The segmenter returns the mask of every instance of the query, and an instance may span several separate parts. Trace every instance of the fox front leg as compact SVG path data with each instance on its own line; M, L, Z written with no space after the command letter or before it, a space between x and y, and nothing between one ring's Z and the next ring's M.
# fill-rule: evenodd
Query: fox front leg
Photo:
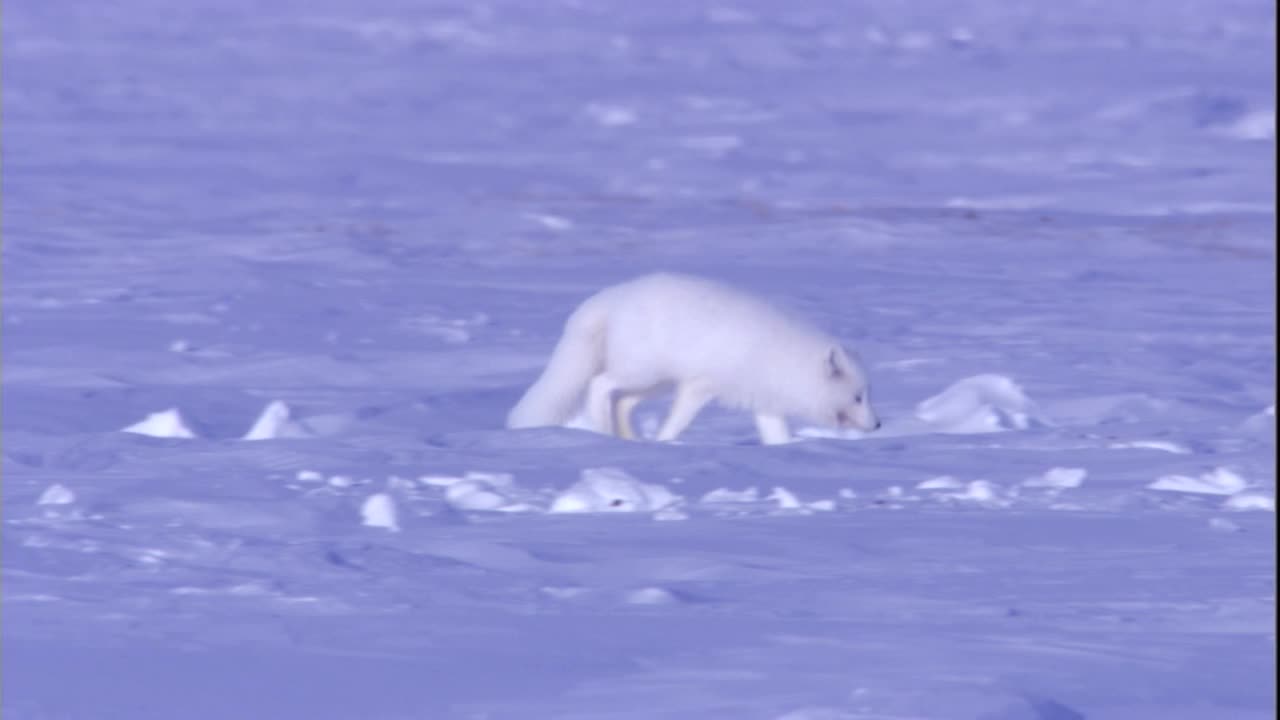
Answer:
M790 442L791 436L785 418L779 415L756 413L755 418L755 424L762 443L766 445L782 444Z
M713 397L700 386L692 383L684 383L677 386L676 393L670 410L656 437L657 441L669 441L673 440L688 427L694 418Z

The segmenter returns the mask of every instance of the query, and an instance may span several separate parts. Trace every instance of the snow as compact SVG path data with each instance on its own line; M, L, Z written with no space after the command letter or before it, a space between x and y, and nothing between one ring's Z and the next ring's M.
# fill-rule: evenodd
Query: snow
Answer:
M171 408L166 410L150 413L143 419L122 429L122 432L126 432L160 438L176 438L189 439L197 437L187 424L178 408Z
M385 529L398 532L400 529L396 502L390 494L384 493L376 493L366 498L361 507L361 513L362 521L365 526Z
M916 416L940 432L968 434L973 433L996 432L1008 429L1027 429L1033 420L1034 406L1018 384L1009 378L993 374L987 374L962 379L952 384L940 393L921 402L916 409Z
M1226 468L1219 467L1195 477L1183 475L1169 475L1161 477L1147 486L1151 489L1217 495L1232 495L1241 491L1248 487L1247 481L1236 473Z
M986 0L628 3L373 0L266 3L43 0L6 6L4 16L3 390L0 716L19 718L750 718L1167 719L1275 716L1275 4L1258 0L1008 3ZM764 448L743 412L707 407L678 443L628 442L569 427L505 431L502 418L545 363L569 311L598 288L656 269L706 274L771 298L859 348L885 426L871 434L796 425L797 442ZM652 437L667 406L655 399L636 408L636 426Z
M663 605L678 602L678 598L668 590L660 587L646 587L631 591L626 594L626 602L633 604L644 605Z
M991 505L1006 504L1001 500L1002 490L998 485L990 481L978 479L967 483L961 491L946 494L942 496L959 500Z
M1088 473L1087 469L1075 468L1053 467L1040 476L1029 478L1023 481L1022 485L1026 487L1055 488L1076 488L1081 486Z
M950 476L940 476L923 481L916 485L916 489L955 489L964 487L964 484L959 480Z
M268 440L288 436L287 426L290 418L290 409L285 403L278 401L272 401L266 407L250 429L243 436L242 440Z
M1135 440L1133 441L1113 443L1110 447L1119 449L1128 448L1151 449L1177 454L1191 454L1190 450L1176 443L1158 440Z
M1223 504L1224 509L1244 511L1255 510L1271 512L1275 512L1275 499L1273 495L1250 492L1239 492L1232 495L1225 500Z
M552 513L648 512L656 512L679 502L683 499L662 485L641 482L619 468L606 467L584 469L578 482L556 496L548 511Z
M775 487L767 498L776 502L779 509L788 510L801 508L803 506L793 493L784 487Z
M73 491L61 484L55 483L46 488L41 494L37 501L38 505L63 505L75 502L76 497Z

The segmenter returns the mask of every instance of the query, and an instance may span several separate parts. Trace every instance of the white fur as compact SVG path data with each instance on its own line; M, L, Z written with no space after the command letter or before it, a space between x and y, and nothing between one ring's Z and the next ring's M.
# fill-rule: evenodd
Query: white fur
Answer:
M756 298L711 280L660 272L605 289L583 302L572 314L542 376L529 389L508 415L507 427L516 428L564 424L581 409L584 399L594 426L601 431L634 438L629 415L641 398L674 385L675 395L671 410L658 435L659 440L674 440L708 401L755 413L757 430L765 444L790 440L785 418L791 415L823 426L850 426L871 431L880 425L871 407L864 370L832 337Z

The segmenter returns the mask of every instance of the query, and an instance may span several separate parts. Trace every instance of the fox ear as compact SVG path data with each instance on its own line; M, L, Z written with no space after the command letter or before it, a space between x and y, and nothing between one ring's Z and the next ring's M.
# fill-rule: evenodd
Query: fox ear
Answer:
M832 348L827 357L827 365L828 377L833 380L839 380L845 376L845 371L840 361L840 353L838 348Z

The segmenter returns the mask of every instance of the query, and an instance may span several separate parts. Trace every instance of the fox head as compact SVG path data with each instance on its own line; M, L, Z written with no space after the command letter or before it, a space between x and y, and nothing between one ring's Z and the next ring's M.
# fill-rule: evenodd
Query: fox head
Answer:
M817 416L809 419L821 424L841 428L853 428L866 432L874 431L880 427L880 423L871 405L868 384L862 368L843 348L837 346L829 349L823 361L822 371L824 404L815 409Z

